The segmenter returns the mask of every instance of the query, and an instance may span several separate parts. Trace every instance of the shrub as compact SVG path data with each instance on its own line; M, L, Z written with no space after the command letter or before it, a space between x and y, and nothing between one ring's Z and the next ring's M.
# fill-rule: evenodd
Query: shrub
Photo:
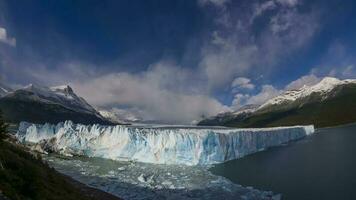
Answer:
M2 113L0 109L0 142L7 138L7 132L8 124L6 124L2 116Z

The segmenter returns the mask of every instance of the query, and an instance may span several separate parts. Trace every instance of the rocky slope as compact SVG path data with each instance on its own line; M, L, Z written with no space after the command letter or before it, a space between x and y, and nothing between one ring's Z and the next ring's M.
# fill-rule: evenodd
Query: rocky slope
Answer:
M78 123L91 124L91 123L112 124L112 123L106 119L82 98L75 94L72 88L67 85L50 88L31 84L26 87L11 91L8 89L0 99L0 109L4 112L4 116L7 121L17 123L21 121L27 121L37 123L43 123L47 122L56 123L67 120L69 119Z

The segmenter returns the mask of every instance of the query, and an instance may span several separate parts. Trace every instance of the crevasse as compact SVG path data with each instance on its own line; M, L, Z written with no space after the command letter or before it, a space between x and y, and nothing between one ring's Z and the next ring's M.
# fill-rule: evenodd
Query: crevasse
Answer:
M314 132L314 126L302 126L267 128L250 129L206 128L160 127L139 127L119 125L115 126L88 125L74 124L70 120L56 125L48 124L41 125L22 122L16 135L22 142L38 143L45 151L52 151L68 155L83 155L91 157L99 157L120 160L132 160L143 162L161 164L178 164L193 165L202 164L202 165L219 163L238 158L264 149L272 146L276 146L287 142L293 140L299 139Z

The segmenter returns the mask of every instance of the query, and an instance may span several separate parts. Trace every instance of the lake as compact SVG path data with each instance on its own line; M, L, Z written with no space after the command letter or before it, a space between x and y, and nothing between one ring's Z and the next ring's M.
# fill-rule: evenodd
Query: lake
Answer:
M300 200L317 199L328 200L343 199L347 200L352 199L356 199L356 124L341 127L320 129L313 135L301 140L283 146L271 148L266 151L247 156L241 159L231 161L213 166L210 170L213 174L225 177L235 183L241 184L243 186L252 186L257 189L271 191L282 194L284 200Z

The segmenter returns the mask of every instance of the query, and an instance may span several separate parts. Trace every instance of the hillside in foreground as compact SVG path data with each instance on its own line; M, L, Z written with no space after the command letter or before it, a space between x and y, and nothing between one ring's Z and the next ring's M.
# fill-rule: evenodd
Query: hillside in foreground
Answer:
M6 197L14 200L21 199L37 199L60 200L64 199L69 200L92 200L96 199L111 200L118 199L118 198L104 192L89 187L59 173L52 168L51 168L41 160L42 159L28 152L21 146L6 142L0 143L0 200Z

